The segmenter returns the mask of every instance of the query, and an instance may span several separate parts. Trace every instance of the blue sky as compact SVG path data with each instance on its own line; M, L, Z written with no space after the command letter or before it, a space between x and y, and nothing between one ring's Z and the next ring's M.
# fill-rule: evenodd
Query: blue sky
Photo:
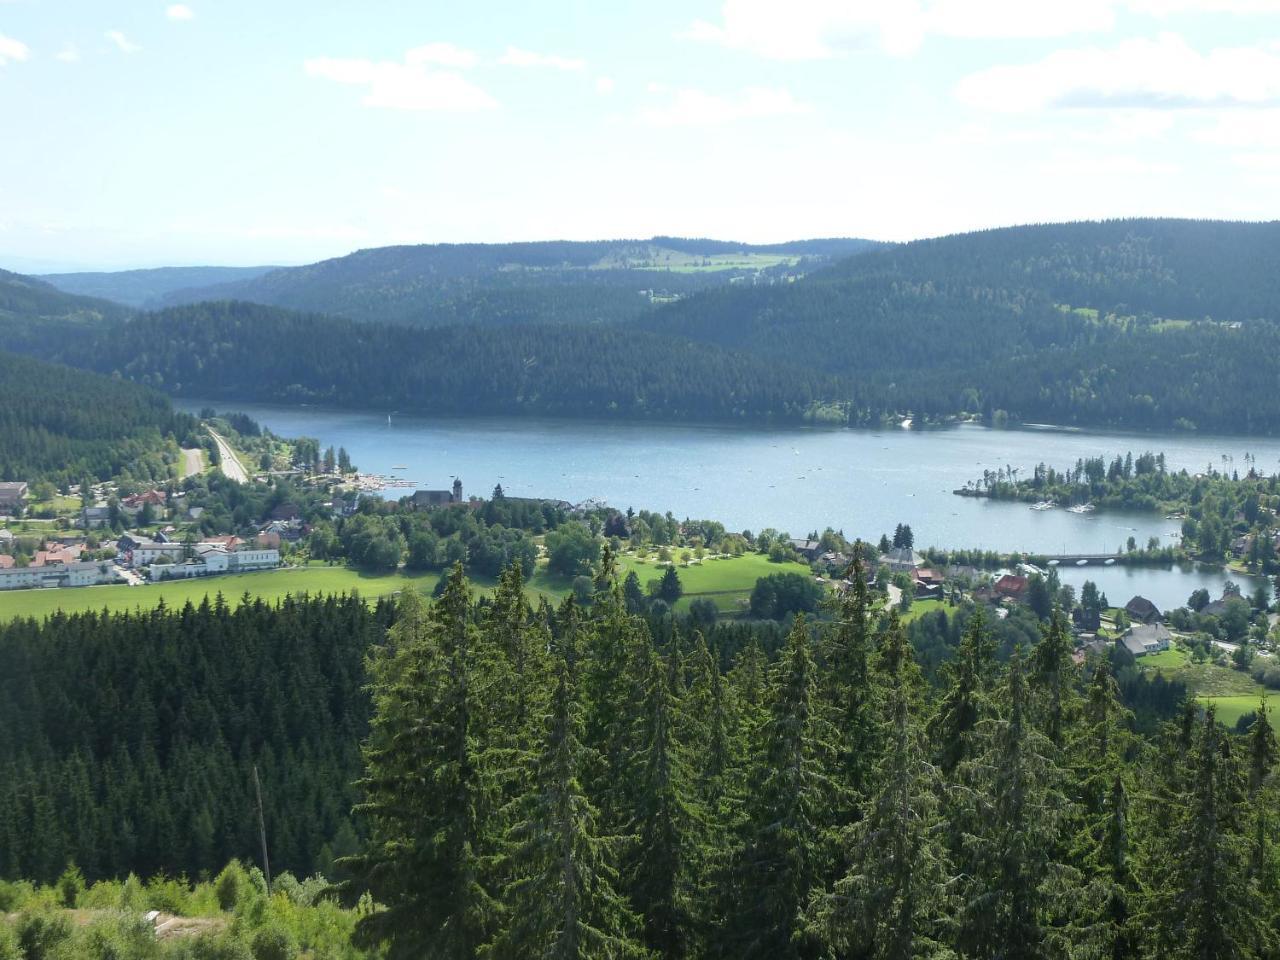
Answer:
M193 0L188 3L0 0L0 266L21 270L201 263L296 263L392 243L691 235L762 241L834 235L903 239L1013 223L1133 215L1280 218L1280 0L651 0L647 2L326 2Z

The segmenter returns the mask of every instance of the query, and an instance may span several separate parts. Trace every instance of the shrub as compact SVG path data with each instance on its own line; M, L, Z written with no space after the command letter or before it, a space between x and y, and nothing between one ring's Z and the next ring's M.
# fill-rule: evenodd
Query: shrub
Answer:
M298 945L292 934L281 926L273 925L258 930L253 937L250 949L255 960L293 960L298 952Z

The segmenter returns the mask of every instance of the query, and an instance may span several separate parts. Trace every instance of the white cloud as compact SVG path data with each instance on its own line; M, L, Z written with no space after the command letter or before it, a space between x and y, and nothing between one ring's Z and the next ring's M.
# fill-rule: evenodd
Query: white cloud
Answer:
M754 87L745 90L740 96L727 98L697 89L683 89L675 92L668 103L658 107L645 108L640 115L642 122L652 126L714 126L745 119L809 113L813 107L795 100L786 89Z
M1219 48L1202 55L1176 34L1165 33L1154 39L1130 39L1106 50L1096 47L1057 51L1035 63L991 67L964 78L955 89L958 99L972 106L1007 112L1033 111L1049 107L1092 108L1168 108L1258 106L1280 104L1280 52L1262 47Z
M124 54L133 54L139 52L142 48L128 39L123 32L116 30L111 30L106 32L105 36Z
M444 45L434 44L408 51L404 63L362 59L316 58L306 60L303 67L308 75L367 88L362 102L366 107L419 111L470 112L496 108L498 104L490 95L455 71L429 69L428 65L441 62L441 58L450 58L453 65L461 65L463 51Z
M773 60L821 60L877 42L887 50L897 53L909 52L918 47L923 35L922 11L918 0L796 0L784 5L771 0L724 0L720 24L697 20L681 35L687 39L712 43L747 51Z
M499 59L499 63L510 66L525 67L544 67L567 71L578 71L586 68L586 61L578 58L569 58L548 54L541 54L525 50L512 46L508 46L504 54Z
M1127 6L1135 12L1163 18L1174 14L1191 13L1223 13L1243 15L1269 14L1280 13L1280 0L1127 0Z
M1280 108L1254 110L1222 112L1215 119L1214 123L1196 130L1191 136L1197 141L1217 146L1243 148L1260 146L1280 148Z
M461 48L446 42L435 42L410 49L405 56L406 64L431 64L466 69L475 66L479 57L472 51Z
M189 21L194 19L195 15L193 10L187 4L170 4L166 9L166 15L168 19L178 21Z
M0 67L5 66L10 62L21 62L29 59L30 49L23 43L0 33Z
M595 87L598 94L605 96L612 94L615 89L615 82L611 77L605 76L599 76L595 82Z
M72 42L67 42L55 56L57 60L68 63L75 62L80 59L80 55L78 47Z
M893 56L915 53L928 36L976 39L1031 39L1112 32L1122 11L1162 18L1177 14L1280 14L1280 0L1075 0L1069 3L1044 0L793 0L785 5L774 0L724 0L719 21L695 20L679 37L743 50L768 59L788 61L831 59L854 50L877 46Z

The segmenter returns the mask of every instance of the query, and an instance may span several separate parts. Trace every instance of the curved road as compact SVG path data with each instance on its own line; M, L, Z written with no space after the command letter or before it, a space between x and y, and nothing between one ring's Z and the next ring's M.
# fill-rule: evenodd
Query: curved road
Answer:
M213 430L206 427L217 445L219 452L219 462L220 468L225 475L234 482L243 483L248 482L248 476L242 464L226 440Z

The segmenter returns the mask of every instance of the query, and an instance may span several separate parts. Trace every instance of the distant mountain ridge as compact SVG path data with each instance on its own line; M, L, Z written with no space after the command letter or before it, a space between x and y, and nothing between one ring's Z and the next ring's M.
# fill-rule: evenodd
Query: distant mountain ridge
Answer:
M418 326L443 326L461 323L561 323L626 322L646 314L655 303L735 281L769 283L797 276L876 245L873 241L850 239L809 240L770 245L753 245L714 240L656 237L649 240L591 241L555 241L499 244L440 244L374 248L304 266L280 268L252 278L168 292L161 300L166 305L233 299L335 315L365 322L390 322Z
M251 279L278 268L273 266L230 267L222 266L193 266L189 267L168 267L115 271L74 272L44 274L37 277L65 292L106 299L137 308L158 307L165 296L180 290Z
M762 249L702 239L382 248L206 289L205 297L252 287L255 297L315 303L307 309L218 301L149 314L93 337L60 321L6 323L0 330L0 345L181 392L224 390L248 398L467 413L521 412L685 419L777 419L866 424L903 416L924 424L962 416L997 422L1035 421L1096 426L1280 434L1280 223L1135 219L1005 228L896 245L811 240ZM16 278L22 291L69 298L38 281ZM73 297L60 305L74 316L84 306ZM846 244L859 252L832 259Z
M0 269L0 321L14 321L25 323L54 320L84 323L122 319L133 311L117 303L102 299L67 293L40 279Z

